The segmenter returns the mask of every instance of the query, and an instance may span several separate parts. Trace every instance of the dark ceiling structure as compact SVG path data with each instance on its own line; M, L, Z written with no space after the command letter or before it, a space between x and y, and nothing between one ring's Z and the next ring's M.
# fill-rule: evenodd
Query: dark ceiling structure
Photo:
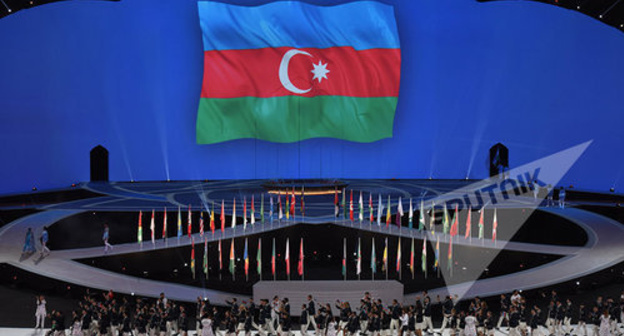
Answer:
M21 10L28 9L34 7L56 2L60 2L63 0L0 0L0 19L7 16L15 13ZM116 2L121 0L99 0L102 1L112 1Z

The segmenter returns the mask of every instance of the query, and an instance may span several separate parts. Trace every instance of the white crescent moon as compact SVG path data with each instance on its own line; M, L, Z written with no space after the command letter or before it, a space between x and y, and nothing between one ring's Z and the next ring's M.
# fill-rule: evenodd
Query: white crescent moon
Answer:
M300 89L293 85L288 75L288 68L290 60L292 57L298 54L306 55L312 57L309 53L299 50L295 49L291 49L285 53L281 61L279 69L279 77L280 81L284 88L294 93L299 94L303 94L309 92L311 88L304 90Z

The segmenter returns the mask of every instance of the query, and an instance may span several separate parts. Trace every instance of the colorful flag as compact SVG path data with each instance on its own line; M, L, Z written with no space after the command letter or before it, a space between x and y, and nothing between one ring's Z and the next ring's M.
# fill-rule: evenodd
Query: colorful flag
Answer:
M291 206L290 211L291 215L293 218L293 220L295 216L296 200L294 187L292 188L291 199Z
M260 210L261 222L263 225L265 222L264 205L264 194L261 194L261 206Z
M444 234L448 234L449 232L449 227L450 223L449 220L449 216L447 208L446 203L444 204L443 213L443 232Z
M191 238L192 230L192 219L191 206L189 203L188 212L188 218L187 231L189 239Z
M370 193L369 196L369 213L370 219L369 219L371 226L374 222L374 212L373 208L372 193Z
M231 228L235 228L236 226L236 201L234 197L233 202L232 216L231 223Z
M432 202L431 212L430 221L430 231L433 233L435 233L435 204L436 203Z
M465 239L468 239L470 236L471 238L471 225L472 227L471 220L471 206L469 206L466 222Z
M212 205L212 210L210 214L210 229L212 233L213 237L214 236L215 228L215 206L214 201Z
M497 238L497 208L494 208L493 224L492 233L492 241L495 242L496 242Z
M257 273L260 277L261 280L262 278L262 241L260 237L258 240L258 247L256 259L257 267Z
M400 229L402 222L402 218L404 214L401 197L399 197L398 201L396 219L396 224Z
M423 231L425 227L425 221L424 206L422 198L421 200L419 212L419 225L418 229L419 231Z
M447 266L450 272L450 273L452 277L453 269L453 236L451 236L448 249L448 262Z
M182 228L181 211L180 207L178 207L178 211L177 226L177 235L178 239L183 235Z
M456 204L455 210L453 218L453 222L451 226L450 233L450 234L452 237L458 235L458 230L459 232L458 226L459 216L458 205Z
M207 239L208 238L204 237L204 251L203 264L203 268L204 274L206 279L208 279L209 272L208 271L208 254L207 243Z
M219 263L219 271L221 272L223 268L222 257L222 244L221 239L219 239L218 244Z
M342 269L342 274L345 280L346 280L347 272L347 257L346 242L346 238L344 238L343 241L343 250Z
M338 197L337 190L337 188L335 188L334 199L335 210L334 214L336 218L339 216L339 209L340 209Z
M273 195L270 195L270 204L269 215L269 219L271 222L273 221L274 207Z
M409 229L412 229L413 227L413 211L412 200L410 197L409 210L408 216L409 220L408 225Z
M478 233L478 237L479 239L483 239L484 237L484 215L485 209L483 206L480 211L480 216L478 226L479 231Z
M341 203L343 211L343 218L345 219L347 218L346 203L346 190L347 189L343 188L342 193L342 201Z
M300 243L299 255L298 268L298 272L299 276L303 277L304 271L304 251L303 238L301 238Z
M410 268L412 275L412 279L413 279L415 274L414 269L414 257L415 253L414 248L414 238L412 238L411 246L410 261Z
M138 227L137 240L140 245L142 242L142 212L141 210L139 214Z
M164 210L163 224L162 239L166 239L167 237L167 213L166 206Z
M203 40L204 77L196 120L196 143L209 144L244 138L257 138L276 143L295 142L310 138L325 137L368 143L392 136L394 117L398 98L401 60L399 39L393 7L379 2L365 1L342 4L338 6L317 6L300 2L276 2L261 6L238 6L209 1L198 1L197 5ZM341 113L333 113L340 108Z
M362 191L360 191L359 204L359 218L360 224L363 222L364 216L363 200L362 195Z
M400 275L401 269L401 239L399 236L398 240L397 253L396 266L396 270Z
M278 218L280 221L283 217L283 214L281 198L281 194L278 194Z
M285 259L286 269L286 273L289 278L290 275L290 261L289 242L289 238L287 238L286 244Z
M353 190L350 191L350 196L349 211L350 221L353 222L354 220L354 215L353 198Z
M224 200L222 199L221 213L220 214L221 230L222 234L224 233L225 225L225 215L224 204Z
M376 272L376 259L375 244L375 240L373 236L372 241L371 260L371 268L373 276L373 279Z
M388 229L391 221L391 210L390 195L388 195L387 211L386 220L386 226Z
M377 217L377 225L380 226L381 226L381 219L383 214L383 210L382 199L381 194L379 194L378 202Z
M437 236L436 246L435 255L434 267L436 270L439 269L440 261L440 249L439 240L439 236Z
M427 242L426 240L427 238L426 235L423 241L422 251L421 260L421 268L426 278L427 274L427 250L426 246Z
M248 279L249 271L249 264L248 245L248 239L246 236L245 240L244 251L244 268L246 279Z
M231 241L230 257L229 270L232 275L233 280L235 277L235 271L236 267L235 260L235 254L234 247L235 249L234 241L233 237Z
M255 214L254 195L252 195L251 204L251 218L250 222L253 227L255 224Z
M272 273L272 274L275 279L276 273L276 253L275 242L275 238L273 238L272 251L271 265Z
M244 196L243 205L243 224L244 230L246 230L247 222L247 209L246 196Z
M286 193L285 197L286 201L285 214L287 220L289 219L290 215L290 199L287 193Z
M362 262L361 247L361 238L358 238L358 246L356 264L356 274L359 275L361 274L362 267L361 266Z
M190 267L191 269L192 277L194 280L196 275L195 262L195 254L194 239L192 239L192 244L191 259Z
M150 224L151 238L152 243L155 244L155 212L153 208L152 213L152 215Z
M200 221L199 225L200 235L202 238L204 234L204 219L203 212L204 211L200 210Z
M385 241L385 245L383 253L382 262L382 270L386 271L387 274L388 268L388 238L386 238Z

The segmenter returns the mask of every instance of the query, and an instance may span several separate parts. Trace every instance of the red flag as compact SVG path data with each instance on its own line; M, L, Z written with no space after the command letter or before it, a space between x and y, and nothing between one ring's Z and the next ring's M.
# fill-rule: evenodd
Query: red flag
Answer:
M350 220L353 221L354 221L354 216L353 199L353 190L351 190L350 193L350 199L349 208Z
M220 216L221 228L221 232L224 233L225 223L225 215L224 204L224 200L222 199L221 213Z
M204 234L204 222L203 211L200 210L200 221L199 225L200 235L203 236Z
M298 268L298 274L301 276L303 276L304 270L304 255L303 238L301 238L300 245L299 255Z
M192 246L191 257L191 261L190 265L193 279L195 279L195 253L194 240L192 240Z
M215 208L214 201L212 205L212 210L210 214L210 229L214 237L215 228L214 215Z
M469 206L466 223L465 239L468 239L471 235L471 206Z
M373 224L374 220L373 208L372 193L371 193L369 197L369 201L370 217L370 223Z
M272 274L274 277L275 279L276 271L276 257L275 242L275 238L273 238L272 252L271 263Z
M219 239L218 244L219 263L219 269L221 272L222 268L222 246L221 239Z
M162 238L165 239L167 238L167 213L166 208L165 206L164 212L163 225Z
M301 196L301 212L302 216L305 216L305 209L304 192L304 187L302 187Z
M497 238L497 211L495 207L494 212L493 223L492 240L493 241L495 242Z
M291 198L290 211L290 215L294 217L295 215L295 207L296 199L294 190L294 186L292 189Z

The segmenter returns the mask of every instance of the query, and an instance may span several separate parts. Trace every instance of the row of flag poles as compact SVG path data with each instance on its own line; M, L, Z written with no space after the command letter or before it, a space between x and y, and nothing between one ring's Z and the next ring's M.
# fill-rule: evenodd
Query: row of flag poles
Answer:
M386 211L385 221L386 228L390 228L392 215L390 197L386 200L388 205L384 208L381 195L379 197L376 220L374 215L373 196L369 193L369 221L372 226L375 221L380 228L384 210ZM459 234L459 211L456 204L452 220L445 203L443 207L442 234L450 234L451 239ZM284 216L282 205L281 195L278 195L278 220L294 218L296 198L293 190L291 196L287 196L286 206L287 210ZM465 239L472 239L472 210L469 206L466 219L464 235ZM207 211L209 218L209 229L213 236L217 229L215 221L215 205L213 202L212 209ZM423 231L426 227L425 211L422 199L420 203L418 231ZM404 214L401 198L399 197L396 214L395 224L400 227ZM184 236L183 229L181 207L178 207L177 216L177 238ZM484 239L484 212L482 207L478 224L478 239ZM152 210L150 226L152 244L155 244L156 235L155 216L156 211ZM350 221L354 222L353 191L351 193L348 211L342 211L346 220L348 212ZM187 234L190 240L193 231L191 206L189 204L187 216ZM223 234L226 226L225 211L225 203L223 199L221 203L220 222L220 229ZM252 194L250 206L250 223L253 227L256 223L256 215L254 197ZM230 228L237 228L236 199L234 199L232 208ZM408 227L412 230L415 211L410 198L408 214ZM140 210L138 224L137 240L141 245L143 241L142 218L143 214ZM167 208L164 208L161 239L167 239ZM495 207L494 212L491 239L495 242L497 238L497 212ZM365 215L362 193L360 191L358 220L362 223ZM247 229L248 220L247 209L247 199L243 198L243 230ZM429 231L435 235L435 211L431 211L429 218ZM200 210L199 232L202 237L205 233L205 227L204 212ZM262 194L260 204L260 222L265 224L264 194ZM274 210L273 197L270 196L269 220L273 222ZM335 216L339 217L340 207L336 190L335 199ZM301 195L301 216L305 215L304 191ZM346 201L346 192L343 191L342 205L344 209ZM434 210L435 204L429 209Z
M428 275L427 236L417 248L415 238L411 238L411 245L408 265L411 278L414 279L418 268L426 279ZM403 276L403 266L401 242L402 238L397 238L396 249L396 262L392 265L389 260L389 238L384 238L384 243L381 262L381 270L387 280L389 276L389 270L394 267L396 276L401 280ZM232 277L232 281L236 280L237 258L235 239L230 239L229 260L228 270ZM300 238L297 266L297 273L303 281L305 277L305 263L304 240ZM358 238L357 243L355 262L355 272L359 281L363 272L362 257L362 247L361 238ZM243 263L245 279L248 282L250 273L250 255L248 238L244 238ZM378 262L376 251L375 238L372 238L370 268L373 281L378 272L377 268ZM263 260L262 251L262 238L258 238L258 246L256 252L256 274L262 279ZM287 279L291 279L290 239L286 238L284 263ZM344 237L343 244L342 275L344 280L347 280L349 260L349 255L347 251L347 239ZM277 279L277 259L275 238L272 238L271 273L273 280ZM433 269L439 276L440 268L440 241L438 236L435 244ZM208 242L204 237L203 267L204 278L209 279L208 254ZM447 267L451 277L453 274L453 244L451 240L448 244ZM219 278L224 268L223 257L225 251L223 247L222 240L218 240ZM195 243L193 239L191 246L191 255L190 268L194 280L196 275ZM421 249L420 260L417 260L417 249Z

